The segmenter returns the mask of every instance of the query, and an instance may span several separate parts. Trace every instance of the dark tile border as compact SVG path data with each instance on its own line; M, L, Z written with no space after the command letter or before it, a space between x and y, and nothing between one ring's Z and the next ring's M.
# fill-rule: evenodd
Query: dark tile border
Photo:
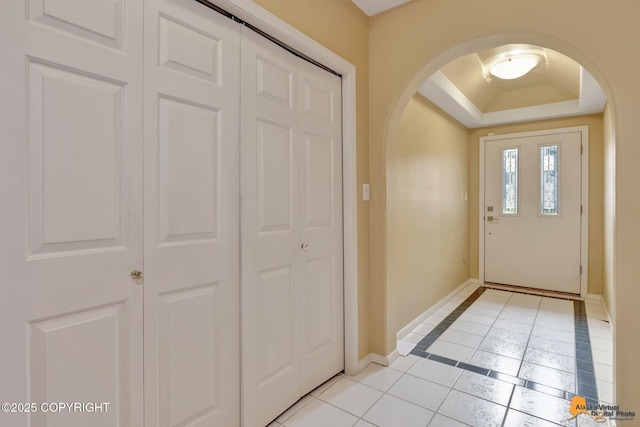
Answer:
M598 401L598 393L591 346L587 318L586 307L584 301L574 301L574 316L575 330L576 352L576 391L578 395L596 402Z
M465 312L467 308L471 306L484 292L486 288L481 286L468 297L420 341L419 341L410 353L424 358L428 357L427 349L445 332L458 317Z
M597 405L598 400L597 383L595 377L594 366L588 327L585 302L574 300L575 343L576 377L576 393L558 389L548 386L495 371L427 352L428 349L449 327L456 320L482 295L487 288L481 286L444 319L428 334L420 341L416 345L410 353L417 356L455 367L540 392L566 400L570 400L577 395L585 397L589 405ZM509 290L505 292L515 292Z

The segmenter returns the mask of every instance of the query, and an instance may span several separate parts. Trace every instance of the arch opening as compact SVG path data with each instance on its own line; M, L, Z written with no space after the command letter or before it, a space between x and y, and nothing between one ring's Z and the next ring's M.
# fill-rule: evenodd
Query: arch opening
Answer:
M613 229L615 194L615 137L614 104L607 82L597 66L583 53L556 40L535 35L519 34L497 34L459 44L430 59L411 79L393 105L388 119L383 143L385 182L385 247L387 310L387 330L392 340L413 319L462 284L465 270L468 278L478 280L477 239L479 231L477 225L478 188L477 147L473 148L473 139L477 143L480 130L488 133L491 128L510 129L539 129L584 124L595 127L594 163L601 162L602 166L592 170L593 193L601 192L600 197L592 197L589 203L602 213L590 217L590 229L601 230L600 238L595 233L589 237L596 249L590 251L593 257L600 259L599 267L594 265L594 277L600 276L600 284L593 284L588 293L604 295L609 304L615 304L614 289L605 289L603 282L613 284L613 263ZM416 95L425 81L457 58L513 43L543 46L562 53L584 67L602 89L607 101L604 111L587 115L577 114L563 118L532 120L500 125L495 124L470 128L452 119L431 102ZM419 155L445 159L439 166L427 163L426 167L410 157L417 149L411 142L420 140L420 132L430 133L426 138L435 140L430 148L422 151ZM436 139L440 138L454 137L458 139L457 147L443 147ZM416 129L417 116L426 112L432 115L421 129ZM428 271L429 263L415 254L420 250L434 259L431 266L440 270ZM422 284L446 281L442 286L416 292ZM468 201L466 221L460 218L460 208L456 203ZM464 165L467 174L452 185L451 176L459 174ZM466 179L468 185L465 192L460 183ZM413 269L424 276L412 278ZM467 252L460 255L460 248L466 244ZM467 130L466 140L461 127Z

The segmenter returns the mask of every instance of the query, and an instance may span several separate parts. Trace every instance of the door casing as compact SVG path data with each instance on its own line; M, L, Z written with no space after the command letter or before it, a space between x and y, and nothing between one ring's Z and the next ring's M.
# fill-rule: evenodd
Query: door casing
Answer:
M580 297L586 297L588 292L588 257L589 197L589 129L587 125L572 127L496 135L490 135L480 138L479 145L479 198L478 209L479 265L479 281L484 282L485 273L484 269L485 253L484 249L485 241L485 223L484 219L485 195L485 145L487 141L558 134L572 132L580 132L583 151L581 160L582 164L581 189L582 210L581 227L581 255L580 260L582 267L582 272L580 280Z

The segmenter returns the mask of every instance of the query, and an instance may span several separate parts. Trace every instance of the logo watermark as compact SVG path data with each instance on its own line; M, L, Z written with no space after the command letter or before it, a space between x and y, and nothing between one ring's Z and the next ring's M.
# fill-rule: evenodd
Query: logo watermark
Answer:
M573 419L580 415L585 415L590 417L598 423L604 423L608 420L625 421L629 421L635 419L636 413L632 411L627 411L621 410L619 405L605 405L601 404L597 405L587 405L586 398L579 396L574 396L571 401L569 409L571 416L569 419Z

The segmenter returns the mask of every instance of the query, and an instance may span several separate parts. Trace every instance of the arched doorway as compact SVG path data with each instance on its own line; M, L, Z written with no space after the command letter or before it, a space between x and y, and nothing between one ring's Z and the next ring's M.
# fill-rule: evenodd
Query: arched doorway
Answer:
M443 52L430 59L412 78L402 91L390 110L385 131L385 137L382 142L383 146L384 160L378 164L384 169L386 196L384 203L385 217L384 258L388 262L382 267L372 267L384 269L383 277L388 278L384 286L387 298L385 302L386 318L387 344L395 337L395 332L404 326L399 319L399 312L405 309L405 302L403 296L397 292L397 283L392 283L389 276L391 272L389 261L392 256L389 244L393 231L389 229L389 208L390 196L389 180L392 174L390 170L389 155L392 144L396 141L401 125L402 117L414 94L418 88L427 77L434 73L447 63L459 56L490 48L503 43L535 43L550 46L579 60L585 57L580 52L553 39L544 37L509 33L505 34L493 35L475 39L471 42L465 42ZM604 171L606 175L605 184L605 200L610 204L613 199L613 191L615 184L615 168L613 152L614 148L612 104L605 113L605 120L604 130L608 144L603 154L603 160L606 165ZM605 219L604 228L608 230L608 241L604 244L610 246L613 239L611 232L612 222L611 211ZM606 94L610 93L599 73L597 66L589 69L604 88ZM433 297L437 300L446 295L442 294ZM377 214L372 211L372 219ZM602 202L598 208L603 209ZM472 215L476 216L473 210Z

